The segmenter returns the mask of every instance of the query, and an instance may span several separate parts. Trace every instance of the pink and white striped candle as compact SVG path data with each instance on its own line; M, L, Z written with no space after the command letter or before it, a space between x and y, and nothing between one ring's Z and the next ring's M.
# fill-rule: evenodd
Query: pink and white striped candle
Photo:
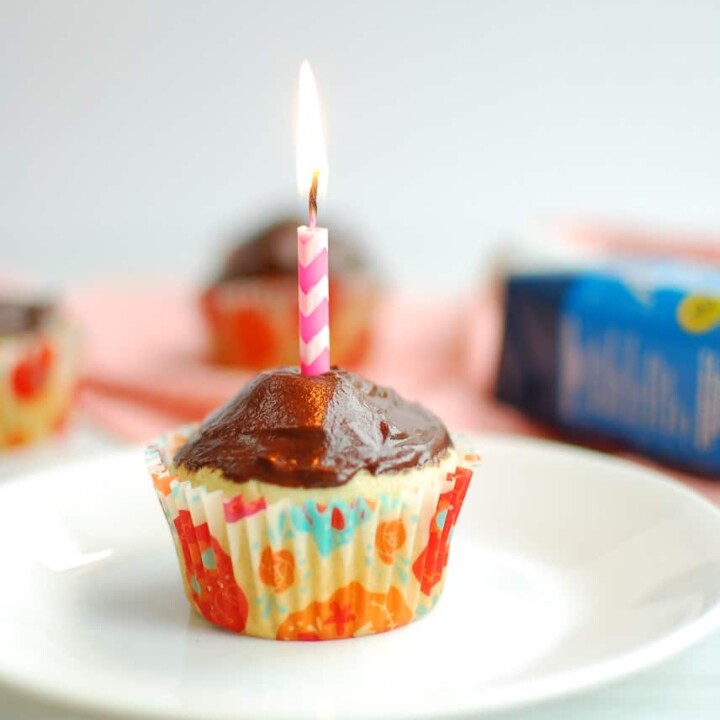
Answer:
M309 63L305 60L300 67L299 86L297 165L298 190L308 198L308 225L298 227L298 279L300 368L303 375L317 375L330 371L329 293L328 264L328 229L316 227L318 193L322 195L327 184L328 169L316 83Z
M302 226L298 228L298 290L300 367L302 375L317 375L329 371L330 367L329 295L328 248L328 230L325 228Z

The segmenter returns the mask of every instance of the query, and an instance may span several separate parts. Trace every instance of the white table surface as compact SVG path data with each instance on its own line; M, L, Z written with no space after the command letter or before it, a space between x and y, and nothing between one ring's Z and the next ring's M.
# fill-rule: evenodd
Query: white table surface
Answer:
M720 716L720 631L675 658L632 678L597 691L519 711L491 716L508 720L614 720L629 718L644 720L717 720ZM54 463L80 458L121 447L121 443L87 425L79 424L65 439L37 449L20 451L0 456L0 482L7 478L45 468ZM0 720L98 720L101 716L55 707L0 686Z

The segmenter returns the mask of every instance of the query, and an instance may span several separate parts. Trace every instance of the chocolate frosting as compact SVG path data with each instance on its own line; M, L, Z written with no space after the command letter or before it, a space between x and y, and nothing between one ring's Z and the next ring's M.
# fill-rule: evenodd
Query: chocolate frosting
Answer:
M54 310L54 304L49 301L31 301L15 299L0 299L0 335L11 335L38 330L50 320Z
M239 483L253 479L290 487L330 487L342 485L363 469L375 474L423 466L439 458L452 444L447 431L440 419L419 404L406 401L393 390L379 386L358 375L336 368L317 376L303 376L294 367L263 372L256 376L230 401L210 416L174 457L175 464L191 472L204 468L219 469L228 479Z
M286 218L263 228L246 241L236 246L227 257L215 282L220 283L245 278L276 276L297 276L297 227L303 224L303 219ZM366 269L367 264L362 255L353 244L343 241L342 233L337 235L333 230L332 237L332 246L329 255L330 274L347 274Z

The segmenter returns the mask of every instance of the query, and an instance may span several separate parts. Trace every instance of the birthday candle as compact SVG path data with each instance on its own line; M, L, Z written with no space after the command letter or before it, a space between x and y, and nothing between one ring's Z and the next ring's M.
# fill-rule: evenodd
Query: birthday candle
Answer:
M330 367L330 357L328 258L328 230L324 228L301 226L298 230L298 286L300 345L300 366L302 374L315 375L328 371Z
M309 225L298 227L298 287L300 368L303 375L316 375L330 370L329 291L328 264L328 229L316 226L318 192L327 186L327 161L323 139L316 85L308 62L304 60L300 72L297 166L298 184L302 194L308 193Z

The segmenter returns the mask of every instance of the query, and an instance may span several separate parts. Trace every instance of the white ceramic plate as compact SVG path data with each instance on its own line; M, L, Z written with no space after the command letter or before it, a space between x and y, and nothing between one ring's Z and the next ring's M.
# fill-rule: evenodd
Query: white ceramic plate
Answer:
M183 594L170 537L138 451L117 454L0 485L0 680L53 701L107 712L179 718L252 718L256 720L344 718L449 718L537 702L619 678L674 654L720 624L720 513L695 494L653 472L593 453L525 439L478 436L474 439L484 457L455 532L445 593L437 608L423 621L381 636L324 643L283 643L233 636L211 626L190 611Z

